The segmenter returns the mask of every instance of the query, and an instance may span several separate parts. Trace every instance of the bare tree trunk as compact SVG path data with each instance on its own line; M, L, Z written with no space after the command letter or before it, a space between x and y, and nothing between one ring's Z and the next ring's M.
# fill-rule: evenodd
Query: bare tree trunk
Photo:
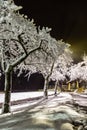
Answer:
M58 82L57 80L55 83L54 95L57 96L57 92Z
M11 95L12 81L12 71L9 71L5 73L5 94L4 103L2 109L2 113L9 113L10 111L10 105Z
M71 83L69 81L67 90L70 91L71 89Z
M52 73L55 61L54 63L54 60L50 69L50 73L45 77L45 81L44 90L44 97L47 98L48 98L48 87L49 79Z
M63 85L61 80L60 82L59 80L59 85L60 91L64 91Z
M48 98L48 78L45 79L44 90L44 97L47 98Z
M79 81L77 79L76 84L76 89L80 88L79 87Z

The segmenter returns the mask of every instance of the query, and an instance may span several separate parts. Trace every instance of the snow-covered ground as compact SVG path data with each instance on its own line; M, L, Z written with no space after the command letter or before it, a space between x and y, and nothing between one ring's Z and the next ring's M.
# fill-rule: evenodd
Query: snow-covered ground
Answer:
M41 96L43 97L43 91L38 91L40 92L21 92L11 93L11 101L19 101L19 102L15 104L17 105L12 105L11 108L11 112L16 112L23 111L23 110L28 108L29 107L34 105L38 103L37 102L41 101L42 100L44 99L42 98L38 100L36 100L38 99L34 100L31 99L35 98L34 99L38 97L42 97ZM77 102L78 103L80 98L84 97L83 98L85 99L81 101L83 102L79 101L83 104L81 105L85 104L85 103L87 100L87 95L80 95L80 96L79 98L79 94L74 94L76 93L70 94L71 93L62 92L58 94L57 97L57 101L59 104L63 102L64 103L65 102L74 100L74 98L78 99ZM0 103L3 103L4 99L4 94L2 93L0 93ZM53 95L54 93L54 91L48 91L48 95ZM52 99L53 102L53 103L49 104L51 107L53 104L54 106L54 101L53 100L55 100L56 99L53 99ZM20 103L21 101L25 100L26 98L27 101L28 102L23 101L25 102ZM31 100L27 100L27 99L29 99L30 97ZM1 112L1 107L0 109L0 114ZM73 94L75 95L73 97ZM54 97L52 96L51 96L49 97Z
M72 123L76 120L80 119L82 120L86 118L86 114L77 112L77 107L75 108L73 100L74 97L74 101L79 101L79 106L80 104L79 98L84 101L84 104L86 104L87 100L87 96L86 94L84 98L84 95L74 94L66 92L60 92L56 97L52 95L47 99L42 98L38 100L30 100L29 102L21 104L11 106L11 109L12 113L4 114L5 115L0 115L0 130L37 130L66 130L64 129L62 129L62 125L67 122L68 124L69 122L71 127L72 125ZM15 96L10 96L15 100L19 100L19 96L21 100L26 98L34 98L39 96L43 96L43 92L28 92L26 93L13 93L11 94ZM49 94L53 94L54 92L50 91ZM73 129L66 129L68 130L75 130ZM2 93L1 96L3 95ZM22 96L25 95L27 96ZM31 97L30 96L31 94Z
M11 101L16 101L21 100L19 101L26 99L30 99L28 98L32 99L36 97L36 98L40 96L43 96L43 92L41 91L37 92L23 92L11 93ZM13 105L11 107L11 112L18 111L18 112L23 110L30 106L37 104L37 100L32 101L31 99L30 101L26 103L26 102L21 104ZM58 95L58 99L57 99L60 103L62 100L66 100L70 99L71 101L72 97L70 94L66 93L61 93L59 94ZM3 103L4 99L4 94L2 93L0 93L0 103ZM54 91L48 91L48 95L54 94ZM1 110L0 108L0 112L1 114Z
M25 99L29 99L30 98L31 99L43 96L43 91L39 91L41 92L21 92L11 93L11 101L18 101L19 100L20 101ZM66 93L61 93L57 95L59 96L58 100L62 99L63 101L63 97L65 99L69 99L67 98L71 99L72 97L70 94ZM3 103L4 101L4 93L0 93L0 103ZM48 91L48 95L50 95L54 94L54 91Z
M43 92L41 91L39 92L21 92L11 93L11 101L14 101L21 100L29 98L33 98L41 96L43 96ZM0 93L0 102L1 104L4 100L4 94L2 93ZM49 92L47 93L49 94L53 94L55 92L51 91Z
M21 100L28 99L31 98L29 99L36 98L42 96L43 96L43 91L38 91L40 92L21 92L11 93L11 101L16 101ZM36 101L31 101L33 100L30 101L26 103L26 102L22 104L15 105L11 106L11 111L14 111L22 109L20 108L25 108L31 105L35 105L34 104L38 102ZM0 103L3 103L4 99L4 93L0 93ZM49 91L48 94L49 95L55 93L53 91ZM0 112L1 114L1 110L0 108Z

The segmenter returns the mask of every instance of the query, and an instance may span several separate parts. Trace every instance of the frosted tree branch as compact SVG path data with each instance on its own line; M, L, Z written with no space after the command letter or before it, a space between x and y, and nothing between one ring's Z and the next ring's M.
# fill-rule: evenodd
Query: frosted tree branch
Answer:
M19 42L23 49L26 55L28 55L27 52L26 47L25 49L23 42L24 44L23 38L22 40L21 35L25 34L23 33L19 35L18 34L18 38Z
M14 68L15 67L25 60L29 55L37 50L42 49L40 48L41 46L41 42L40 45L37 47L28 52L27 55L25 54L15 61L11 66Z

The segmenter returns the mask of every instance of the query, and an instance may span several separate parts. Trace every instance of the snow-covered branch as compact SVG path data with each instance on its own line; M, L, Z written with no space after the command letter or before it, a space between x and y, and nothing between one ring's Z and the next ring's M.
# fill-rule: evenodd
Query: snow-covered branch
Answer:
M32 53L40 49L41 45L41 43L39 46L31 50L26 54L25 54L18 59L12 64L10 65L14 68L15 67L25 60L26 60L27 57Z

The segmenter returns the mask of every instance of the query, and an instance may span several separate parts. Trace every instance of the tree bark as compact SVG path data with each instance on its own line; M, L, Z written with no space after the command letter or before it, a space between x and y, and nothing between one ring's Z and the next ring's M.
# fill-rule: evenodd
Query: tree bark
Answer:
M56 81L55 84L54 95L57 96L57 91L58 81Z
M48 79L46 77L44 87L44 96L47 100L48 96Z
M9 72L5 72L5 91L4 89L5 94L4 101L2 109L2 113L9 113L10 111L10 105L11 95L12 81L12 71L7 71Z
M55 61L53 61L50 71L50 72L45 78L44 93L44 97L47 98L48 98L48 87L49 79L52 74L53 69Z
M79 87L79 81L77 79L76 84L76 89L80 88Z
M71 83L68 83L68 87L67 90L70 91L71 89Z

